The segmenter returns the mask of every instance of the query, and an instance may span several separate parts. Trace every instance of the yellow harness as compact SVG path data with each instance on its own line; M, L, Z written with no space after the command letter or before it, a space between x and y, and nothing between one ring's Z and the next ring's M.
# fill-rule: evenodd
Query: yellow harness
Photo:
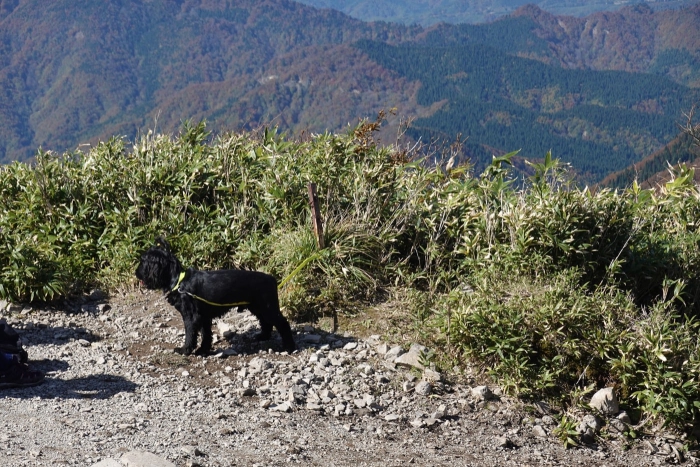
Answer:
M251 303L249 302L245 302L225 303L221 304L212 302L205 299L189 292L185 291L179 290L179 286L184 279L186 272L184 271L180 273L177 283L171 291L177 291L180 293L184 293L198 300L213 306L228 307L232 307L248 305Z

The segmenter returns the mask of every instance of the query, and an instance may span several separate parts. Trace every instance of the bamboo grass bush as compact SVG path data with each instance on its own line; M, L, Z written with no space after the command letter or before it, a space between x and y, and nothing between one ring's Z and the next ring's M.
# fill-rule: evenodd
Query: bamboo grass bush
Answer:
M295 319L310 319L330 313L361 313L366 305L392 295L404 297L407 320L414 320L443 358L468 359L490 373L507 391L526 397L549 397L567 404L586 387L616 384L629 406L641 410L649 420L685 428L699 422L700 362L697 339L700 289L697 273L700 262L700 193L689 170L682 170L657 193L635 185L623 191L579 189L568 182L568 171L549 155L532 167L534 175L523 184L513 183L509 167L513 153L496 158L483 174L475 176L468 165L424 164L433 154L376 145L371 138L378 122L364 122L345 134L321 134L296 142L269 130L253 133L209 135L204 124L186 123L179 135L143 134L130 148L123 139L111 139L85 152L59 155L39 151L33 164L14 163L0 168L0 297L16 301L49 301L96 286L114 290L134 283L133 273L139 254L159 235L166 234L185 264L201 268L245 267L264 270L281 279L290 278L280 291L286 314ZM306 185L315 181L325 223L325 248L319 251L311 228Z

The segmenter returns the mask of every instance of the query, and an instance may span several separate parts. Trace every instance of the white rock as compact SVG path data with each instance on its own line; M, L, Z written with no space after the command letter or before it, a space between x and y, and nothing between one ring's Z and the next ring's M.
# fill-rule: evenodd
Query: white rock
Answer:
M420 362L420 354L412 352L407 352L397 357L394 361L396 365L410 368L414 368L423 369L424 367Z
M415 385L416 386L414 390L416 394L424 396L429 396L432 391L432 385L427 381L422 381Z
M588 428L590 428L595 432L593 433L598 433L602 427L602 422L599 417L589 414L584 416L579 425L577 431L580 433L585 433Z
M287 402L283 402L283 403L273 406L272 405L270 409L276 411L283 412L287 412L291 411L291 405Z
M608 387L600 390L595 393L591 399L589 405L600 412L605 415L616 415L619 411L619 402L612 387Z
M104 459L97 463L92 466L93 467L124 467L122 463L114 459L110 458L106 459Z
M357 348L358 347L358 343L356 342L350 342L344 345L343 350L353 350Z
M493 396L492 392L488 386L479 386L472 388L471 393L473 398L477 401L485 401L490 400Z
M124 467L174 467L176 465L154 454L148 452L132 451L123 455L120 460Z
M622 421L623 423L627 424L631 424L631 420L629 416L625 411L621 411L616 418Z
M423 372L423 379L424 379L431 382L439 382L443 379L441 373L431 369L425 369Z
M621 420L617 418L614 418L609 421L608 425L611 430L612 431L621 433L627 430L627 425Z
M409 422L411 426L416 427L414 428L419 428L423 426L424 426L425 422L422 420L417 418Z
M511 442L505 437L495 437L494 439L494 443L495 447L500 448L507 448L511 446Z
M363 399L354 399L354 401L353 401L356 407L361 409L366 407L367 406L367 402Z
M255 370L262 371L263 371L272 367L272 364L268 361L264 359L258 357L254 357L249 363L250 368Z
M392 361L393 361L398 357L404 353L403 349L399 346L395 346L390 349L385 355L385 359Z
M547 434L543 427L539 425L534 425L536 426L533 426L532 432L535 436L540 437L547 437Z
M218 321L216 324L217 329L219 334L223 337L225 337L224 334L232 331L232 329L231 325L227 323L222 321Z

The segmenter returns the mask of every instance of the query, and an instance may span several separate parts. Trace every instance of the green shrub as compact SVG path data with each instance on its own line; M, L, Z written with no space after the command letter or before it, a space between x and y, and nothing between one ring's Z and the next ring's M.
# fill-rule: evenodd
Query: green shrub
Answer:
M499 156L477 177L468 165L454 167L452 155L377 146L371 138L380 122L363 122L345 135L316 134L303 141L292 141L270 130L253 133L209 135L204 124L186 123L178 136L145 134L128 149L125 140L113 139L82 153L58 155L39 152L34 163L0 166L0 297L15 301L50 300L98 286L112 290L134 284L133 272L140 253L159 235L166 235L185 265L204 269L242 266L267 271L282 281L281 298L286 314L301 321L333 313L359 313L367 305L397 292L424 339L453 358L467 358L492 374L509 392L532 397L550 396L566 404L569 396L591 386L618 385L627 403L661 422L682 426L698 422L698 382L697 318L700 311L700 229L700 194L690 170L680 169L672 181L654 193L636 185L621 191L579 189L569 182L566 169L548 154L532 167L532 177L523 181L514 180L508 168L515 153ZM319 249L311 227L307 183L316 182L324 228L325 249Z
M463 291L457 289L445 297L445 301L440 308L451 312L451 342L462 348L465 354L476 359L500 380L505 389L516 394L559 395L579 385L606 381L609 371L605 357L608 350L616 346L634 311L634 305L626 296L612 288L606 288L590 293L580 287L581 274L571 269L558 274L539 277L509 274L505 271L487 270L474 277L473 290ZM448 320L443 319L443 328Z

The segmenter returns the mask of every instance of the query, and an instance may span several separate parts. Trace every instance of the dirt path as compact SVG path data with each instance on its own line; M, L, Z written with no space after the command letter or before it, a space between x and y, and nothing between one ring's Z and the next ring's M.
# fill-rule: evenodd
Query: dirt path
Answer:
M311 326L296 325L299 350L291 355L280 353L281 341L257 344L250 338L258 325L248 313L229 313L216 327L218 355L209 357L182 357L170 351L183 340L181 319L157 294L136 292L109 301L89 300L60 309L37 309L2 313L21 334L34 366L48 373L46 383L33 388L5 390L0 393L0 464L4 466L78 465L92 466L134 450L150 452L179 466L267 466L292 464L325 466L402 465L441 466L646 466L678 461L671 448L674 441L656 438L650 440L659 453L651 455L647 443L628 444L620 437L601 438L596 446L566 450L552 434L551 415L502 396L480 402L467 382L458 383L449 375L431 375L429 387L421 383L421 371L396 365L384 354L393 347L377 338L363 339L328 333ZM698 463L688 455L687 466Z

